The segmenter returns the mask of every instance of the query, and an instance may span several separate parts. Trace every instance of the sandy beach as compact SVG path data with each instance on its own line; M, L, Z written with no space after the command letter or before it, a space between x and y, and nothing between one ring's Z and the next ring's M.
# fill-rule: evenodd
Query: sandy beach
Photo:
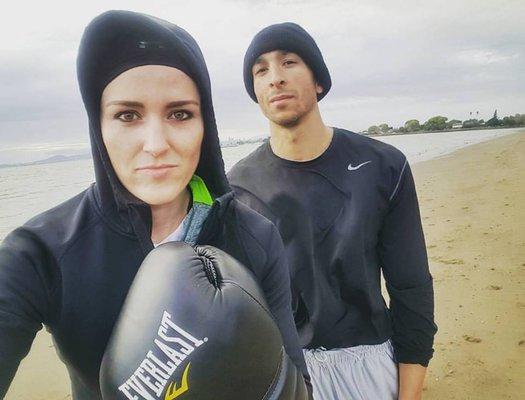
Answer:
M523 283L525 275L525 130L519 133L464 148L444 157L416 164L413 168L418 192L431 269L435 284L436 319L439 329L435 343L435 354L429 368L423 399L435 400L472 399L520 399L525 397L525 302ZM23 362L6 398L12 400L69 399L69 382L65 368L58 359L48 332L42 331L38 335L29 355Z
M430 264L435 283L436 319L439 329L435 343L435 354L429 370L425 399L521 399L525 397L525 305L524 287L525 267L525 132L468 147L448 156L416 165L415 172Z

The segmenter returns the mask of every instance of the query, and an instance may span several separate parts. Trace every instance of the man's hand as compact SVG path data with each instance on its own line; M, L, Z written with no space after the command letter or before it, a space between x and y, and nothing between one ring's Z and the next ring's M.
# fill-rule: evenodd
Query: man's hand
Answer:
M422 392L424 380L426 372L426 368L418 364L407 364L399 363L399 400L422 400Z

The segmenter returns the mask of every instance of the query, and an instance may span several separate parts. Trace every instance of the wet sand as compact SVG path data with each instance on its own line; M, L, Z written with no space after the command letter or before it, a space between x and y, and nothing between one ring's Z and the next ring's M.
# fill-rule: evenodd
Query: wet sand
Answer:
M525 397L525 300L524 292L525 265L525 131L468 147L444 157L416 164L413 168L418 191L431 268L435 284L436 318L439 328L435 344L435 355L430 365L423 398L435 400L473 399L520 399ZM12 400L69 399L69 382L65 368L58 359L48 334L44 331L39 333L29 355L23 362L6 398Z

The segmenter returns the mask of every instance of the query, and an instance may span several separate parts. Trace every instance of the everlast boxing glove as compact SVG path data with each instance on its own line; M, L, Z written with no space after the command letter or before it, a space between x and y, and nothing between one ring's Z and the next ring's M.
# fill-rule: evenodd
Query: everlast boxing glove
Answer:
M288 357L284 350L280 333L268 309L261 290L250 272L236 260L221 250L208 246L193 248L185 243L173 242L159 246L146 257L130 289L103 358L100 373L101 390L104 400L122 399L173 400L219 400L224 399L257 400L261 399L306 400L308 396L302 375Z

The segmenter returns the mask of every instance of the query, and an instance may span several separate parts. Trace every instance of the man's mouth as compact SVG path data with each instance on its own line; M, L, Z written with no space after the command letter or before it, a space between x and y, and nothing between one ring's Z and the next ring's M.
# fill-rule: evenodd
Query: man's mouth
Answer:
M294 97L290 94L280 94L278 95L277 95L270 97L270 101L268 101L272 104L273 103L277 103L284 102Z

